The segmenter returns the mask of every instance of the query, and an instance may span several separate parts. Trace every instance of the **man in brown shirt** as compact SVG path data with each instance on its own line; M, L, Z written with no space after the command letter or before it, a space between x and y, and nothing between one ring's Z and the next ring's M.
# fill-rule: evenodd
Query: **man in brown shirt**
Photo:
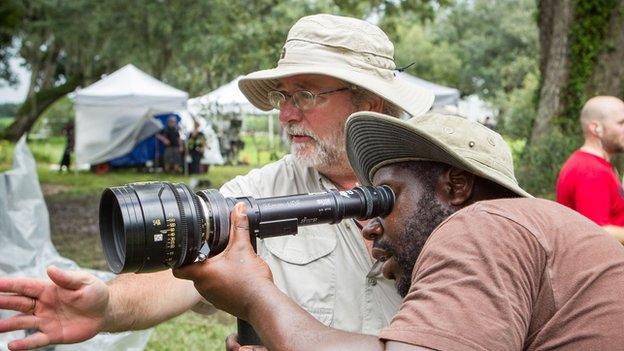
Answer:
M397 289L405 297L401 308L389 326L377 337L335 330L319 323L274 286L270 270L254 253L249 243L246 209L241 203L232 212L233 226L228 250L208 261L178 270L177 276L193 279L199 292L216 306L251 322L268 348L272 350L607 350L624 349L624 248L593 222L565 207L550 201L532 198L516 182L509 148L498 134L480 125L456 116L433 114L404 121L371 112L361 112L351 116L346 127L349 160L362 184L387 185L395 192L395 203L391 214L370 221L363 231L364 237L374 241L373 255L384 263L382 270L385 276L396 280Z

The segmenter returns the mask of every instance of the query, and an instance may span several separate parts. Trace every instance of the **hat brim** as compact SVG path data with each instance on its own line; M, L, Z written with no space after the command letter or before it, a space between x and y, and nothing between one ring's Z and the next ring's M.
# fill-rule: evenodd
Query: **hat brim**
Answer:
M396 118L373 112L359 112L352 115L348 120L345 127L346 133L346 144L348 159L360 183L364 185L372 185L372 179L375 173L382 167L394 163L414 161L433 161L445 163L470 172L478 176L492 181L506 188L523 197L533 197L514 181L507 176L485 165L465 157L435 137L419 129Z
M334 67L327 65L293 65L288 67L281 66L271 69L254 72L241 78L238 84L241 91L254 106L265 111L273 109L268 99L268 92L274 90L279 79L304 74L314 74L330 76L353 84L372 92L386 100L396 105L412 116L418 116L428 111L433 103L435 96L432 92L395 77L390 82L369 72L359 72L353 69Z

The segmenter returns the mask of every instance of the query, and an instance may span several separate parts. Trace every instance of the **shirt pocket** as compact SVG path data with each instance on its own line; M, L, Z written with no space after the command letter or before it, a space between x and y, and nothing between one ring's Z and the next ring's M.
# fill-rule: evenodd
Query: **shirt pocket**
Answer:
M331 229L320 229L318 225L313 228L299 228L299 234L294 236L277 237L265 239L259 247L259 253L269 265L273 273L275 283L278 287L321 322L328 326L332 323L336 294L336 281L335 252L337 241L335 234ZM267 249L262 251L261 247Z

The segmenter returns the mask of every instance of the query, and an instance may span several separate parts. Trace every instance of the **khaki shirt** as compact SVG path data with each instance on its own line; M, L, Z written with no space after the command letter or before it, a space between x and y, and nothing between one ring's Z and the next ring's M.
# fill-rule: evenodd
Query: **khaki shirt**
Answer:
M325 325L348 331L377 335L382 327L386 327L397 311L402 300L394 288L394 282L382 277L380 262L374 263L368 253L359 230L354 220L350 219L335 225L323 224L298 228L298 235L269 238L257 241L258 254L268 263L272 271L275 283L279 288ZM313 169L299 165L290 154L282 159L242 176L238 176L219 189L224 196L250 196L259 198L320 192L335 188L331 182Z

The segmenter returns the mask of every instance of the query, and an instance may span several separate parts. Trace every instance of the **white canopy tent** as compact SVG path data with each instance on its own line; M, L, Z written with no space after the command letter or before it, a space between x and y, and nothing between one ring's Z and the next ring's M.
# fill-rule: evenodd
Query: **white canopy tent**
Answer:
M460 98L460 93L458 89L448 87L427 81L411 75L405 72L398 72L397 75L398 78L404 80L413 84L420 87L427 89L431 91L435 94L435 99L432 107L439 107L451 105L457 106L459 102Z
M496 118L498 115L498 110L490 104L486 102L481 99L476 95L471 95L466 97L459 102L458 108L458 112L470 120L475 121L482 123L487 123L486 119L490 118L489 119L489 123L495 123Z
M240 90L238 86L238 81L244 76L238 76L237 78L205 95L188 100L187 107L188 111L194 115L205 115L218 125L214 126L222 129L226 129L230 121L219 121L220 116L237 116L237 118L241 118L246 115L255 115L268 116L275 115L277 111L262 111L251 104ZM274 142L273 138L274 132L273 118L268 118L268 133L269 143L272 147ZM210 150L218 150L218 142L213 140L214 145ZM209 163L223 164L223 159L219 162L211 162ZM213 151L212 157L218 157ZM207 155L205 158L211 159Z
M244 76L238 76L237 78L205 95L188 100L188 108L191 113L197 113L203 108L207 108L209 113L213 115L220 114L229 114L231 113L245 115L268 115L276 113L272 111L262 111L251 104L243 94L238 87L238 82Z
M138 142L162 128L159 122L152 118L155 114L179 111L185 109L188 96L186 92L172 87L154 78L130 64L129 64L85 88L75 92L75 108L76 112L75 129L75 151L78 164L94 164L104 162L126 154L131 151ZM183 123L192 125L192 121L183 121Z

